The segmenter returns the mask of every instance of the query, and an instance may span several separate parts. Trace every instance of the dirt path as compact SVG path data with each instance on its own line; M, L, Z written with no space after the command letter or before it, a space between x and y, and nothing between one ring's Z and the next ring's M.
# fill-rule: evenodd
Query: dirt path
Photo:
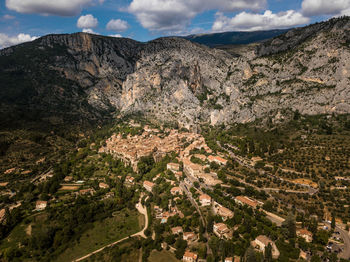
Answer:
M111 247L131 237L142 236L140 237L146 238L145 234L144 233L148 226L148 219L147 208L142 206L141 202L142 196L141 196L139 201L140 202L136 204L136 207L139 212L145 216L145 224L144 228L140 231L130 236L128 236L124 238L107 245L88 254L84 256L74 260L72 261L75 262L81 261L95 254L100 252L106 248L109 247Z

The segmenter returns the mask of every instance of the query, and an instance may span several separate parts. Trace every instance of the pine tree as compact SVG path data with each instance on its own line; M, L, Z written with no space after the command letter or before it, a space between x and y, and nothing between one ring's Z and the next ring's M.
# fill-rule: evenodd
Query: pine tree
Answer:
M273 261L272 260L272 247L270 243L269 243L267 247L265 248L264 261L269 262Z
M331 227L334 231L336 225L335 218L334 214L333 216L332 214Z

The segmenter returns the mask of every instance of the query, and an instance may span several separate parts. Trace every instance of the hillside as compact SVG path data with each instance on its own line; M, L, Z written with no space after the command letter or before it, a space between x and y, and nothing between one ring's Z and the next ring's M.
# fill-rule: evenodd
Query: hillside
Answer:
M264 41L280 35L285 33L289 31L289 29L284 29L282 30L270 30L264 31L242 32L225 32L219 33L191 35L184 37L184 38L193 42L205 45L211 47L215 47L225 45L242 45L254 43Z
M274 123L290 117L295 110L307 115L326 114L346 114L350 112L349 67L350 52L347 32L350 24L349 18L341 18L291 31L268 42L257 45L255 54L251 51L236 58L225 51L205 47L180 38L161 38L144 44L128 39L122 39L79 33L71 35L49 35L32 42L2 50L0 54L0 79L1 83L0 98L1 121L5 127L20 121L41 121L52 125L94 123L113 117L140 113L149 118L162 122L174 123L187 128L195 127L201 124L240 123L252 122L258 119L269 119ZM292 45L293 34L298 36L296 42ZM275 55L263 56L274 52Z

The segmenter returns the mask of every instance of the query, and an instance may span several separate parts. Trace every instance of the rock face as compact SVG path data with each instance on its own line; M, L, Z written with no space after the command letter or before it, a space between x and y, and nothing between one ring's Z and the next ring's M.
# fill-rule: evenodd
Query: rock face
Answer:
M233 56L224 51L201 46L179 38L162 38L146 43L141 43L128 39L106 37L80 33L69 35L49 35L32 42L9 48L0 51L0 107L2 118L12 119L20 113L25 116L29 112L36 112L29 118L34 119L39 118L54 124L66 121L97 121L106 117L139 113L159 121L177 123L181 126L189 128L203 123L216 124L237 122L242 123L268 118L272 121L279 121L292 112L297 110L302 114L350 114L350 39L349 35L350 18L341 18L303 28L292 30L283 35L258 45L254 55Z

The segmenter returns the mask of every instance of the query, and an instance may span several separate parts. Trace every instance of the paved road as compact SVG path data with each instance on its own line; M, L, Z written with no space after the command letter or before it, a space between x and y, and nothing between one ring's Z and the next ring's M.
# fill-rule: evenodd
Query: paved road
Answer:
M201 218L202 222L203 225L205 229L204 236L204 237L208 239L207 226L205 225L207 225L203 215L196 201L193 199L192 194L187 188L186 184L184 182L180 182L180 187L185 193L188 197L190 201L194 206L199 214ZM206 243L207 249L207 254L212 254L212 252L208 242Z
M350 234L345 230L344 230L338 226L336 226L335 229L336 232L337 230L340 234L340 235L344 242L344 248L343 252L342 252L337 256L340 258L346 259L350 259ZM328 224L330 228L331 226L331 224L327 222L324 223Z
M338 227L336 227L336 230L339 231L341 236L344 241L344 251L338 255L340 256L338 257L345 259L350 259L350 237L349 233L345 230L342 229Z
M147 208L143 206L142 206L141 202L142 196L141 196L138 204L136 204L136 207L139 212L145 216L145 224L144 228L140 231L130 236L128 236L124 238L107 245L88 254L82 257L72 261L75 262L81 261L93 255L94 254L98 253L105 249L105 248L113 246L131 237L142 236L140 237L146 238L144 231L147 229L148 225L148 219Z

